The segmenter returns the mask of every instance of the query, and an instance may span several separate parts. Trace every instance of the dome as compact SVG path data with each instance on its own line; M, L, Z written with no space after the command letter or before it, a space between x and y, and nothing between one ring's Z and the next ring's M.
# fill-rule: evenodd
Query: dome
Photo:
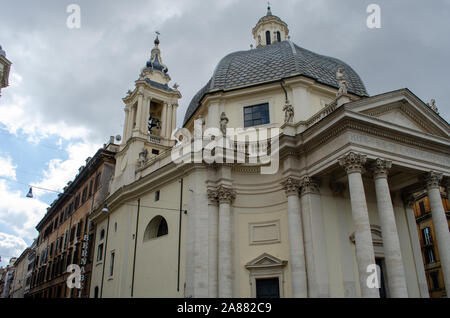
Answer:
M356 72L349 66L345 63L337 59L331 57L320 55L300 47L288 40L246 51L240 51L232 53L224 57L217 66L212 77L208 82L193 98L186 112L183 124L183 127L198 108L204 96L209 93L247 87L271 82L286 78L297 76L304 76L313 79L319 83L331 86L338 89L339 87L336 77L336 73L339 67L342 67L348 84L348 92L360 96L368 96L364 84Z

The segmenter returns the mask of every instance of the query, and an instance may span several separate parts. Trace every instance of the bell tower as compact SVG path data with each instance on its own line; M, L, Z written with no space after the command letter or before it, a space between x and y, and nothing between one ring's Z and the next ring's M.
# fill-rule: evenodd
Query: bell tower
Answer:
M123 179L120 184L126 184L134 181L136 171L144 167L149 160L166 150L170 149L175 143L171 138L172 133L176 128L176 114L178 106L178 100L182 97L177 84L169 87L170 78L167 67L162 61L160 47L159 32L158 31L150 57L142 69L134 89L127 92L127 96L123 98L125 115L125 119L123 127L123 137L120 151L116 159L116 176Z

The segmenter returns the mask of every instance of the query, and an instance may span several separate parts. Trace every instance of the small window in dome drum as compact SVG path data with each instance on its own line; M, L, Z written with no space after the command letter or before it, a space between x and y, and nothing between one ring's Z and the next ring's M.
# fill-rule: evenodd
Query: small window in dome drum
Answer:
M266 44L269 45L271 44L271 38L270 31L266 31Z

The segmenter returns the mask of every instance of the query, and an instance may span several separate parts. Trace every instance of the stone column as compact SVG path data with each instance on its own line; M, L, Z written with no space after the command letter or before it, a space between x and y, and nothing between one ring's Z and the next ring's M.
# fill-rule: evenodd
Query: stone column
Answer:
M441 197L439 184L443 176L441 173L431 172L426 175L425 179L432 216L435 234L436 234L437 245L439 253L441 266L443 274L446 290L450 291L450 235L446 216Z
M163 138L167 138L167 129L168 131L167 124L167 103L165 102L164 101L162 109L161 122L162 127L161 128L161 135Z
M142 110L144 102L144 94L141 92L139 92L138 95L138 100L137 109L135 109L136 115L136 126L134 130L139 131L141 131L142 121ZM133 117L134 119L134 116Z
M214 298L218 298L218 219L219 215L218 198L218 194L216 190L208 189L208 197L209 201L208 206L208 249L208 293L209 297Z
M130 111L128 105L124 108L125 114L125 118L123 130L123 143L127 143L126 142L129 137L129 133L128 132L130 124L129 125L130 119Z
M379 290L375 288L369 288L367 282L369 275L373 273L367 273L368 266L375 264L375 259L369 218L362 177L361 176L367 156L351 152L338 160L339 164L346 170L348 177L352 213L355 229L355 235L356 255L357 259L360 285L362 297L367 298L379 298Z
M150 109L151 97L145 97L143 101L142 109L140 117L140 122L141 124L140 131L143 135L147 135L148 133L148 122L150 111Z
M380 159L376 159L372 166L375 185L378 213L381 225L383 245L385 257L386 269L388 278L389 290L391 298L407 298L408 296L405 274L402 258L401 250L391 197L387 178L388 172L392 165L392 161L387 161Z
M305 256L303 238L303 229L300 211L300 205L298 193L299 189L299 180L290 177L282 183L284 189L288 200L288 220L290 249L290 264L292 280L292 298L305 298L308 296L307 291L307 282Z
M218 296L221 298L232 298L232 242L231 233L232 229L231 216L231 204L236 195L233 189L220 185L217 190L219 202L219 214L218 237Z
M414 197L411 195L403 198L404 205L406 217L408 224L409 233L411 242L415 265L420 294L422 298L429 298L429 293L427 281L424 266L422 253L419 236L417 229L417 225L413 207L414 207L415 201Z
M172 110L172 106L171 104L167 104L167 108L166 125L166 134L168 137L170 139L172 132L173 129L171 124L172 122L172 116L173 112Z
M326 239L324 235L324 227L321 202L319 187L319 183L317 179L306 176L300 180L301 196L301 207L303 226L306 263L308 282L308 296L312 298L329 298L328 264L326 249Z
M177 118L176 114L178 105L176 104L172 104L172 123L171 128L173 131L176 127L176 116Z

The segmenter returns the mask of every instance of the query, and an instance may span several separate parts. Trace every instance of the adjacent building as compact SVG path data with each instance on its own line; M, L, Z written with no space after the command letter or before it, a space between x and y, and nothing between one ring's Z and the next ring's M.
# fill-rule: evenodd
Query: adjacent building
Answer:
M79 172L73 181L69 182L57 199L51 204L46 214L36 227L39 233L35 248L34 263L31 267L33 272L31 280L30 296L34 298L76 298L88 296L91 277L92 257L92 245L94 241L94 235L93 228L88 220L89 214L102 203L108 192L108 186L114 171L116 147L112 136L109 143L101 149L91 158L86 159L86 165L79 168ZM72 264L77 265L80 270L80 276L81 284L80 288L71 288L67 283L68 276L73 272L67 272L67 267Z
M6 53L2 48L0 44L0 98L1 96L1 90L9 85L9 75L10 71L11 63L6 57Z
M24 298L25 289L26 281L26 277L28 270L28 256L31 248L26 248L22 253L17 259L14 264L15 270L13 281L11 285L10 298Z
M104 204L93 210L90 218L96 225L90 297L424 297L430 297L414 210L415 194L422 191L427 195L438 248L444 286L450 287L450 234L440 189L450 178L450 126L438 113L435 104L431 107L407 89L396 90L370 97L362 80L352 67L340 60L312 52L290 41L288 25L268 9L252 30L256 48L227 54L217 65L210 80L193 98L185 114L182 129L175 130L176 112L181 95L176 86L169 86L168 68L163 64L158 39L131 92L123 99L125 110L123 140L116 155L115 172ZM377 268L381 272L379 285L366 283Z
M35 263L36 255L37 240L34 240L32 244L29 248L29 250L26 263L27 263L27 268L25 277L24 298L26 298L30 297L30 293L31 283L33 276L33 271Z
M441 265L441 258L437 244L437 239L431 212L430 201L425 191L416 194L417 201L414 206L414 214L415 214L423 258L430 297L435 298L443 298L448 296ZM448 192L442 186L440 190L441 191L442 203L446 214L448 226L450 229L450 206Z
M4 270L2 277L3 288L2 289L1 298L11 298L12 288L14 280L15 270L15 266L14 266L17 259L16 257L12 257L9 262L7 266Z

